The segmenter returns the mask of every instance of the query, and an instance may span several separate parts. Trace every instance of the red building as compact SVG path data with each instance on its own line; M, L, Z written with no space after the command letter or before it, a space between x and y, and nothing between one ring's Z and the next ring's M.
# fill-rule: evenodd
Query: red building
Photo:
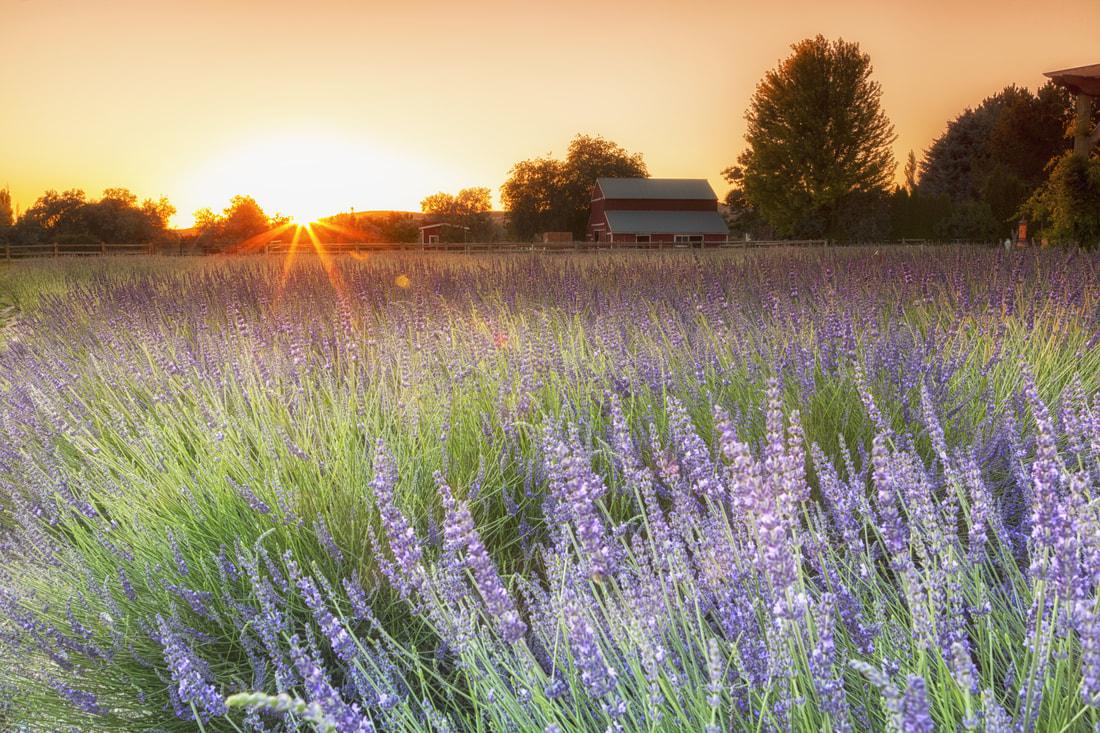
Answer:
M588 240L603 242L639 243L656 242L700 246L725 242L728 238L728 226L718 211L717 196L707 181L702 179L604 178L599 178L593 188L588 233Z
M435 222L418 227L419 233L419 243L424 244L431 244L449 242L465 242L468 238L469 227L443 222Z

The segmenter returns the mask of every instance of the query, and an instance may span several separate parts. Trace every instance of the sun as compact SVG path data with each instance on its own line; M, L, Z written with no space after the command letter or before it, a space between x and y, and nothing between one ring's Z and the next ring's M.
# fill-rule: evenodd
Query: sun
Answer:
M207 162L194 171L185 185L186 198L215 209L237 194L251 195L270 215L281 214L302 225L352 209L417 209L427 182L438 177L438 172L413 155L380 146L354 136L318 129L256 135L213 154Z

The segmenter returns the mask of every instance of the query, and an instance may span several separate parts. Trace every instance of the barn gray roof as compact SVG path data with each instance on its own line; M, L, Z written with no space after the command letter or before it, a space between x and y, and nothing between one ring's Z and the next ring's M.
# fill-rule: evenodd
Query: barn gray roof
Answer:
M654 211L613 210L605 212L610 232L618 234L728 234L728 228L722 216L717 211Z
M597 182L605 198L616 199L657 199L716 200L716 194L707 181L702 179L614 178L600 177Z

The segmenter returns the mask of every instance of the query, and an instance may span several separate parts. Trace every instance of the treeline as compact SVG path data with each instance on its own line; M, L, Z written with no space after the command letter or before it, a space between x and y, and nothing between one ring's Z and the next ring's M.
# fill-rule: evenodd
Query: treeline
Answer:
M125 188L108 188L99 200L89 200L82 190L75 189L62 192L48 190L33 205L16 218L9 189L0 190L0 244L44 244L152 243L169 239L168 221L176 209L164 198L157 200L147 199L139 203L138 198Z
M872 79L870 59L855 43L817 37L793 45L793 54L767 73L758 85L746 114L748 147L724 174L732 189L726 199L732 235L755 237L826 237L840 241L874 241L916 238L994 241L1013 236L1017 221L1025 217L1037 238L1093 246L1100 242L1100 160L1072 155L1068 131L1075 118L1074 98L1065 90L1049 82L1034 93L1011 85L953 119L919 160L910 152L903 187L891 184L896 166L890 149L897 137L881 105L881 87Z

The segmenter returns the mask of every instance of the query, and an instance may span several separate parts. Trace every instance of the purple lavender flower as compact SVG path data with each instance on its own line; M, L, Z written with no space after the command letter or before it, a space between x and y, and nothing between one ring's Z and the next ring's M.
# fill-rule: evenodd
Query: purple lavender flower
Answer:
M224 715L227 711L223 698L212 684L209 668L170 628L162 616L158 614L156 618L159 640L169 672L175 685L175 692L180 702L196 712L202 720L207 721L210 717Z
M353 663L358 655L358 649L355 641L341 622L337 620L329 608L312 578L302 574L288 550L284 556L284 562L303 599L313 615L316 622L339 659L348 664Z
M814 610L815 628L817 636L810 655L810 668L821 711L829 716L832 730L842 733L852 730L848 717L848 705L845 696L843 678L837 674L835 667L837 660L833 623L833 608L834 600L831 594L825 593Z
M231 477L227 477L227 480L237 493L244 499L251 509L261 514L266 515L271 512L270 506L263 501L253 492L251 488L238 482Z
M568 443L559 438L549 426L544 433L543 450L550 483L549 490L551 503L548 508L549 516L561 522L571 523L582 553L582 559L590 576L594 578L613 576L618 560L618 551L609 535L601 514L600 499L606 492L606 486L601 478L592 470L588 454L580 445L576 435L570 436Z
M352 733L373 733L374 728L369 718L361 713L357 705L346 703L339 693L332 685L315 657L303 650L300 639L295 635L290 638L289 643L291 657L300 676L309 701L317 704L323 716L333 721L338 731Z
M373 623L377 622L365 592L359 580L357 573L353 572L351 578L345 578L341 582L351 606L354 620L359 621L369 621Z
M333 538L323 517L318 517L313 526L315 534L321 544L329 555L337 565L343 564L344 560L344 556Z
M93 693L73 688L59 680L50 680L49 684L59 695L68 701L75 707L85 713L96 715L104 715L109 711L102 707ZM3 712L2 703L0 703L0 712Z
M898 711L898 729L904 733L934 733L935 727L929 709L924 678L910 674L906 688L900 702L900 707Z
M435 480L446 515L445 540L446 547L465 550L465 564L469 569L487 610L505 641L510 644L518 642L526 632L527 627L520 617L513 600L506 589L477 531L466 503L455 500L442 475L436 472Z
M876 491L879 526L884 544L896 569L902 572L908 568L911 562L909 555L908 530L900 513L898 501L900 489L898 482L896 465L891 461L884 434L878 433L873 440L871 458L873 481Z
M382 526L395 560L391 581L404 599L413 591L422 589L425 581L425 572L422 562L422 548L413 528L404 515L396 506L394 493L397 482L396 466L383 441L378 439L374 456L375 474L369 485L380 513Z
M616 687L616 672L607 662L600 647L597 635L582 606L579 598L571 591L566 591L564 611L572 661L579 673L580 680L588 694L597 699L611 692Z
M168 540L178 572L182 575L186 576L189 572L188 565L182 553L173 531L169 528L167 531L167 536Z

